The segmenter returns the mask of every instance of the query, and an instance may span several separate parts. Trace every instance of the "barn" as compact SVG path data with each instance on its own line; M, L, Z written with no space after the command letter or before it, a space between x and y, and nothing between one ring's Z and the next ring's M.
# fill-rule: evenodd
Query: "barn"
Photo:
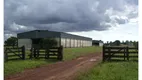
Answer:
M54 38L57 42L58 43L57 46L61 46L61 45L65 48L81 47L93 46L92 45L92 38L85 37L71 34L66 33L62 32L58 32L45 30L34 30L32 31L31 31L20 33L17 34L18 42L18 46L20 47L24 45L26 48L31 48L33 45L38 44L40 39L45 38Z

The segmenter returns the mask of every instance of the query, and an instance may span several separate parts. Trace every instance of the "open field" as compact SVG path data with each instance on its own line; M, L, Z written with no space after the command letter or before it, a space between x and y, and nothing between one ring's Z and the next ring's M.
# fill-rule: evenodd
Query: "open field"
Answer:
M89 71L85 73L81 73L76 79L77 80L138 80L138 63L136 62L108 62L110 63L106 62L105 63L101 63L93 68Z
M42 65L49 64L57 62L56 58L54 61L54 59L50 60L42 59L35 59L31 60L27 59L28 60L21 60L13 61L9 61L5 63L4 64L4 74L5 76L16 73L21 72L26 69L30 68L34 68L39 67ZM92 53L99 52L101 52L102 48L100 47L86 47L82 48L64 48L64 59L62 60L71 60L77 58L77 57ZM26 51L26 58L28 58L29 51Z

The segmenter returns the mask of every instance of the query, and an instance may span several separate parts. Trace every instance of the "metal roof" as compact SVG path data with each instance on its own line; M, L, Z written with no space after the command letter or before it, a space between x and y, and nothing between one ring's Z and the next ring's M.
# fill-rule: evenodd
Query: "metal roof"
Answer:
M51 31L45 30L32 30L34 31L30 31L19 33L17 34L17 38L23 38L27 39L28 37L28 39L33 38L50 38L54 37L55 39L55 37L68 38L78 39L85 40L92 40L92 38L85 37L71 34L66 33L62 32Z

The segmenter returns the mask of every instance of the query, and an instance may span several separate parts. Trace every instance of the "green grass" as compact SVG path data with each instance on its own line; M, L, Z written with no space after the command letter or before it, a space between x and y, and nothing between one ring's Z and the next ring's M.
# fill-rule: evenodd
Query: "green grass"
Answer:
M41 65L45 65L46 63L46 65L57 62L57 60L55 59L50 60L48 59L49 60L43 59L35 59L31 60L27 59L25 60L19 60L9 61L4 63L4 75L7 76L11 74L15 74L16 73L21 72L26 69L40 67ZM100 47L86 47L84 48L64 48L64 60L69 60L74 59L79 56L85 55L90 53L101 52L102 48ZM29 58L28 54L30 54L30 52L28 51L26 51L26 58Z
M5 76L16 73L21 72L26 69L30 68L34 68L42 66L41 65L53 63L57 61L58 60L49 60L47 61L43 59L39 60L21 60L13 61L9 61L5 63L4 64L4 74Z
M90 47L78 48L65 48L64 51L64 60L70 60L80 56L92 53L101 52L102 51L102 47L96 47L92 46L94 47Z
M136 62L109 62L111 63L105 62L107 63L101 63L93 68L89 71L85 73L81 73L76 79L77 80L138 80L138 63Z

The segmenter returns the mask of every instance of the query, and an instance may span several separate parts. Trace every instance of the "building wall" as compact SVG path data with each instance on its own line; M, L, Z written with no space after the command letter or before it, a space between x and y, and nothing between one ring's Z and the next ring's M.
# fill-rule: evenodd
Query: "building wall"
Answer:
M103 46L103 43L99 43L99 46Z
M27 49L31 49L32 41L31 39L18 39L18 47L26 46L24 47Z
M60 44L60 38L52 38L55 39L57 41L57 45L59 48Z
M83 40L75 39L65 38L61 38L61 44L62 46L67 48L78 47L83 47L92 46L92 41L90 40L91 41Z
M71 39L71 47L74 47L74 39Z
M61 38L61 44L64 48L66 46L65 41L66 43L66 39L65 38Z

